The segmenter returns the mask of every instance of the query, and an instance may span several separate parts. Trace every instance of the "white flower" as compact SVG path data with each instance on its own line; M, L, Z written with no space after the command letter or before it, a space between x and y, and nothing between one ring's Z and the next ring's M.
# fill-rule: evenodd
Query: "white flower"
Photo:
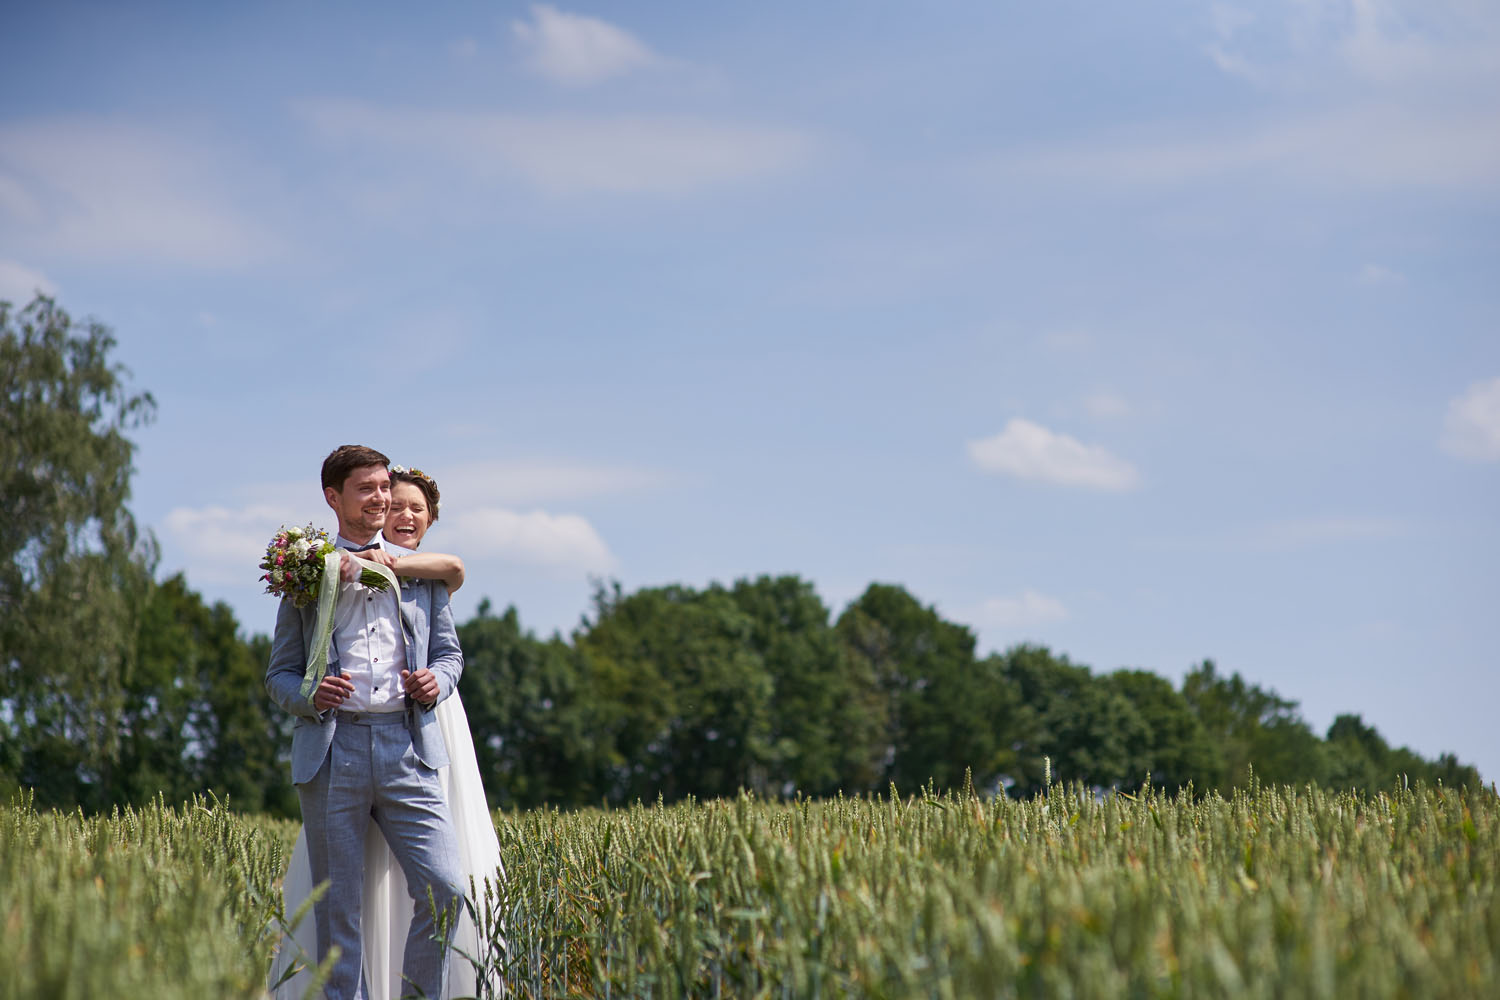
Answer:
M299 538L291 544L291 548L296 558L299 560L305 559L311 547L310 542L304 538Z
M404 465L394 464L389 467L389 471L394 474L406 474L408 471Z

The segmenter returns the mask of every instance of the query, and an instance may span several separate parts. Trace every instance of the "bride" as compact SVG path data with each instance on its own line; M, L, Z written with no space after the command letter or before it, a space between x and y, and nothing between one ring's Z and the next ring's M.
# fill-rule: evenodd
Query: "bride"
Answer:
M473 879L476 906L483 912L486 880L494 886L503 875L497 839L485 797L465 711L457 689L435 708L451 765L438 771L453 820L463 873ZM362 903L363 970L366 995L372 1000L389 1000L403 995L402 958L413 909L403 873L377 824L369 825L365 843L365 878ZM440 495L435 480L418 470L395 465L391 466L391 503L383 534L383 546L360 555L388 565L397 576L443 580L451 594L463 584L463 561L455 555L415 552L429 528L438 519ZM476 971L464 955L483 961L489 942L482 941L466 909L453 935L447 998L477 996ZM313 889L304 830L298 836L283 885L284 909L289 919ZM270 980L274 984L296 960L305 966L316 963L316 927L310 910L294 932L295 947L284 941L274 962ZM275 991L275 1000L302 998L311 981L310 973L304 968Z

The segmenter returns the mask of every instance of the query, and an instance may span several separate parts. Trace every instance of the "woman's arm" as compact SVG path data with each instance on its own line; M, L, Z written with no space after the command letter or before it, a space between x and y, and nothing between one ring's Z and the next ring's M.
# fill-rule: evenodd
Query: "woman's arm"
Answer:
M399 554L390 567L396 575L425 579L441 580L447 587L450 594L456 592L463 584L465 575L464 564L461 558L455 555L431 552Z

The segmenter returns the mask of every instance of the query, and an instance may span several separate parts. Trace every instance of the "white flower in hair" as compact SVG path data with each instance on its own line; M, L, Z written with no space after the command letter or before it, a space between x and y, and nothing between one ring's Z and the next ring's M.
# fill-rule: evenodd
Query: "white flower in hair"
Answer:
M396 474L406 474L408 471L404 465L394 464L389 467L389 472Z

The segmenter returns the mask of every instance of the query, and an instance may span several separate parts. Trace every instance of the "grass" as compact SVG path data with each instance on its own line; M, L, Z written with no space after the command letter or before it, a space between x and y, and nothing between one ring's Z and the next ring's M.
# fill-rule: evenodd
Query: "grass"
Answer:
M1416 786L1370 797L1311 788L1253 788L1232 796L1106 795L1056 786L1045 796L1025 802L954 793L785 803L740 799L605 811L501 813L495 816L508 878L479 899L480 925L506 944L497 968L516 997L1471 997L1495 994L1500 943L1500 801L1493 790L1474 793ZM37 812L25 798L0 812L0 906L8 947L0 950L0 997L258 997L283 922L276 887L296 826L236 814L213 801L121 811L107 818Z

